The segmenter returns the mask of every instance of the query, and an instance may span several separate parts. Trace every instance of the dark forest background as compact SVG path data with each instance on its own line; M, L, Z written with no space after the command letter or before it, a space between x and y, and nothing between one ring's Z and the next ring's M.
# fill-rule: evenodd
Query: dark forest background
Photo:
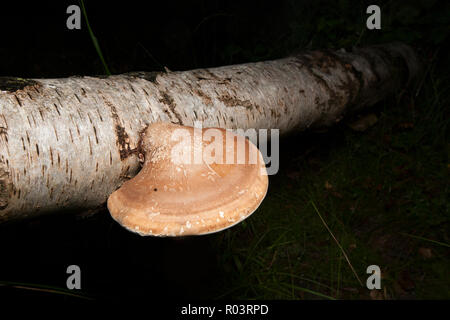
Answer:
M285 137L281 145L280 173L270 178L269 192L261 207L245 222L224 232L207 236L178 239L142 238L123 229L110 218L107 210L94 216L82 218L61 213L46 217L0 225L0 294L19 299L26 297L59 301L79 301L65 290L67 265L78 264L82 271L82 289L78 296L96 299L142 298L329 299L450 299L449 173L450 169L448 130L450 92L448 48L450 29L450 3L446 1L293 1L179 1L175 0L107 2L85 0L90 26L97 38L107 65L113 74L135 71L185 70L280 58L299 50L348 48L400 40L415 47L420 55L426 71L419 87L402 91L363 114L377 117L377 124L357 133L348 126L356 119L350 119L326 132L306 132ZM42 78L105 74L105 69L95 49L83 17L81 30L68 30L66 8L77 1L39 1L2 4L0 14L0 76ZM375 264L381 266L383 290L373 291L361 287L339 248L318 216L323 217L346 252L359 277L365 282L367 265ZM379 4L382 14L382 30L368 30L366 9L369 4Z

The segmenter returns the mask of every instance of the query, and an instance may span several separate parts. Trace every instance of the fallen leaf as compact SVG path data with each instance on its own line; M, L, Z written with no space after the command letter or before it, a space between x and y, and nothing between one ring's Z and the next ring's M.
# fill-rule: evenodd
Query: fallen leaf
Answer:
M325 189L329 190L333 189L333 187L327 180L325 183Z
M422 247L418 249L419 254L425 259L433 258L432 257L433 255L431 249L429 248Z
M357 120L350 123L348 125L352 130L360 132L366 131L367 129L377 123L378 119L376 115L374 113L370 113L357 119Z

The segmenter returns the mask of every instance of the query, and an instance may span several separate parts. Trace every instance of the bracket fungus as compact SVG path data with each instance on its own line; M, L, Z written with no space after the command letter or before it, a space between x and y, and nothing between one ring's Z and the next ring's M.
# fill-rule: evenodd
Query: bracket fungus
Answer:
M208 234L223 230L238 223L252 214L259 206L266 194L268 187L268 179L264 160L258 148L246 138L223 129L215 128L198 128L182 126L169 123L156 123L148 126L141 136L139 154L143 161L142 169L135 177L127 181L116 191L110 195L107 205L112 217L125 228L141 235L164 236L178 236Z

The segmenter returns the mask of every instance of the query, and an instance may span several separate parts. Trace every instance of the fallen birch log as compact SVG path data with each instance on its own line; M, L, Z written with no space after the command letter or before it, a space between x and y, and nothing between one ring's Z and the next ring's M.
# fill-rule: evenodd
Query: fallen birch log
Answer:
M397 43L352 50L352 52L311 51L278 60L180 72L152 73L143 72L103 77L74 77L59 79L36 79L0 78L0 221L36 216L53 211L70 211L81 212L104 207L109 195L130 178L136 175L140 168L137 150L139 135L150 123L163 121L190 126L201 120L203 127L273 129L279 129L281 133L313 127L328 126L338 121L348 112L373 105L411 82L419 73L419 61L413 50L405 45Z

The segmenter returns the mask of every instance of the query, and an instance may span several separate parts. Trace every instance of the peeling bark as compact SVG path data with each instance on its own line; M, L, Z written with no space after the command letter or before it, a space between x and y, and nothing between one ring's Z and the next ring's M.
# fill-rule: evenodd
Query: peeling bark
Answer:
M57 210L88 211L104 205L109 195L125 181L136 174L140 168L137 150L140 132L150 123L161 121L193 126L194 121L202 121L204 127L238 128L276 128L283 132L331 125L341 119L346 112L373 105L412 81L419 72L419 62L411 48L398 43L355 50L351 52L311 51L278 60L180 72L157 73L153 72L141 72L105 77L73 77L61 79L40 79L0 78L0 221L33 216Z

